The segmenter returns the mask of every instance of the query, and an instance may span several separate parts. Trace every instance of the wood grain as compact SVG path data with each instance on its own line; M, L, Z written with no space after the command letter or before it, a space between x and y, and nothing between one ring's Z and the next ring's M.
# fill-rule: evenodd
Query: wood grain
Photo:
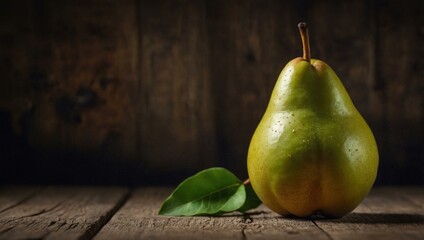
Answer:
M101 230L94 239L166 239L170 238L181 239L242 239L242 230L246 224L244 219L241 215L218 217L174 217L158 216L157 213L162 203L171 192L170 188L142 188L136 190L128 201Z
M18 195L6 195L15 199L18 203L0 213L0 239L89 239L102 227L118 208L122 205L128 191L123 188L74 187L49 187L39 192L29 199L23 202ZM1 198L5 198L4 194L11 193L10 189L8 192L1 192ZM30 194L31 190L26 192Z
M8 210L29 200L30 199L39 192L42 188L43 187L38 187L32 186L34 187L20 186L4 186L0 188L0 213L4 212Z
M273 212L263 205L262 205L257 209L251 210L248 215L250 220L249 225L245 228L244 233L247 239L310 239L312 238L317 239L327 239L327 235L320 230L313 222L308 219L295 219L285 218Z
M171 192L172 188L156 187L146 187L134 189L129 196L126 188L108 187L47 187L41 189L37 187L18 187L10 186L1 188L0 193L0 239L166 239L282 239L359 239L420 239L424 233L424 189L420 187L382 187L374 188L367 198L351 213L339 219L324 219L317 216L309 219L299 219L279 216L263 205L244 214L234 213L218 216L177 217L159 216L157 213L162 203Z
M200 238L211 239L304 239L357 239L358 236L364 239L373 239L383 237L389 239L418 239L423 234L424 216L424 190L420 188L386 188L375 188L361 205L351 213L342 218L336 219L323 219L318 217L309 219L284 218L274 213L263 205L256 209L250 211L244 215L232 214L220 217L174 217L158 216L157 212L161 204L172 190L167 188L142 188L136 190L128 201L99 232L94 239L142 239L146 238L163 239L169 238L186 239L196 239Z
M137 123L140 128L141 147L140 154L146 166L151 171L175 171L199 169L215 164L215 137L210 85L208 73L208 51L206 33L206 23L205 6L202 1L178 1L162 0L160 1L141 1L139 7L140 17L139 21L140 35L140 87L139 91L140 101L137 106L141 112Z
M97 161L97 165L109 159L129 161L135 159L137 141L134 103L136 99L138 49L137 12L133 5L134 1L98 1L94 0L81 2L68 1L62 2L44 0L40 1L28 1L24 4L16 2L7 4L2 15L8 22L0 31L4 44L1 44L2 59L0 97L0 109L4 109L11 113L11 124L16 135L29 146L27 161L51 162L48 166L60 172L63 165L68 161L81 160L82 156L87 156L88 160L83 162ZM15 150L19 155L20 150L17 146ZM31 164L23 164L23 168ZM40 163L32 165L39 167ZM42 153L40 157L35 153Z
M383 82L384 94L384 103L381 107L385 110L385 145L382 151L382 159L388 159L381 162L382 177L385 177L387 183L406 183L410 181L423 182L424 168L420 159L424 159L424 129L423 125L424 119L424 94L424 84L422 80L424 75L424 61L420 56L424 55L424 49L422 45L424 38L422 26L424 25L424 6L422 1L411 1L406 4L400 4L394 1L388 1L378 6L376 19L377 25L376 33L378 37L377 54L377 66L379 70L378 81ZM392 176L398 176L395 180Z
M351 239L353 235L355 238L368 239L380 238L389 239L420 239L424 232L424 192L422 188L389 188L376 188L371 193L357 209L352 213L340 219L332 220L315 220L315 223L325 232L335 239Z
M170 189L150 188L143 188L135 191L129 201L125 204L121 210L117 212L108 224L104 226L95 239L145 239L149 238L160 239L174 238L179 239L275 239L285 237L292 239L303 237L318 237L318 239L325 239L325 235L310 221L306 220L292 220L284 219L273 213L271 213L265 206L250 212L248 215L244 215L235 213L222 216L214 217L199 216L197 217L174 217L158 216L157 213L162 203L170 193Z

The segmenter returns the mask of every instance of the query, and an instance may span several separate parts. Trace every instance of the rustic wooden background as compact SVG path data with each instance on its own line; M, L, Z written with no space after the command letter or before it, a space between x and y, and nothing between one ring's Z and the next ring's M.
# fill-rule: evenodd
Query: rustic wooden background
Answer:
M372 128L378 143L380 154L379 184L424 184L424 84L424 1L364 0L353 1L207 0L127 0L123 1L101 0L77 1L33 0L3 0L0 4L0 176L1 182L112 183L174 183L201 169L212 166L225 166L243 178L247 176L245 160L250 138L265 109L277 77L285 63L302 54L297 24L302 19L310 24L312 56L324 60L338 73L357 107Z

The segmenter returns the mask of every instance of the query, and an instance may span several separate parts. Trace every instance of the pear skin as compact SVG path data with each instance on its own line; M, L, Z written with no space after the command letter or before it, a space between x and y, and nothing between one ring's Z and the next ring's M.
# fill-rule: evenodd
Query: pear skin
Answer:
M253 135L248 152L247 167L251 184L258 196L264 204L274 211L282 215L294 215L300 217L306 217L316 214L320 214L329 217L340 217L352 211L365 197L369 192L376 178L379 158L376 142L370 129L354 105L343 85L333 70L323 61L308 58L308 53L303 57L295 58L285 66L278 78L265 113Z

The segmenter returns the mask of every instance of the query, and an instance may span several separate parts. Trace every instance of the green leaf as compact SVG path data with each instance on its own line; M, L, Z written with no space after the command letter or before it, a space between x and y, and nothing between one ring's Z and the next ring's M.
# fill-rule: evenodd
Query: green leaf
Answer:
M204 170L190 177L183 181L165 201L159 211L160 215L182 216L205 215L210 215L234 211L243 206L246 198L246 193L243 183L232 173L226 169L217 167Z
M245 186L246 195L246 199L242 207L237 210L237 211L241 212L245 212L252 209L256 208L262 203L261 201L254 191L252 185L250 184Z

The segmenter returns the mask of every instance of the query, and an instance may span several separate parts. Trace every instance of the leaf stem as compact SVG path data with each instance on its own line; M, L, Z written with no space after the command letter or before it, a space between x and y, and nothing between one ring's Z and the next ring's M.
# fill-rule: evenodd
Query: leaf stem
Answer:
M306 23L305 22L301 22L298 24L298 28L300 32L302 42L303 50L303 57L309 64L311 59L309 42L308 27Z
M249 178L247 179L243 182L243 186L244 184L245 186L250 184L250 179Z

